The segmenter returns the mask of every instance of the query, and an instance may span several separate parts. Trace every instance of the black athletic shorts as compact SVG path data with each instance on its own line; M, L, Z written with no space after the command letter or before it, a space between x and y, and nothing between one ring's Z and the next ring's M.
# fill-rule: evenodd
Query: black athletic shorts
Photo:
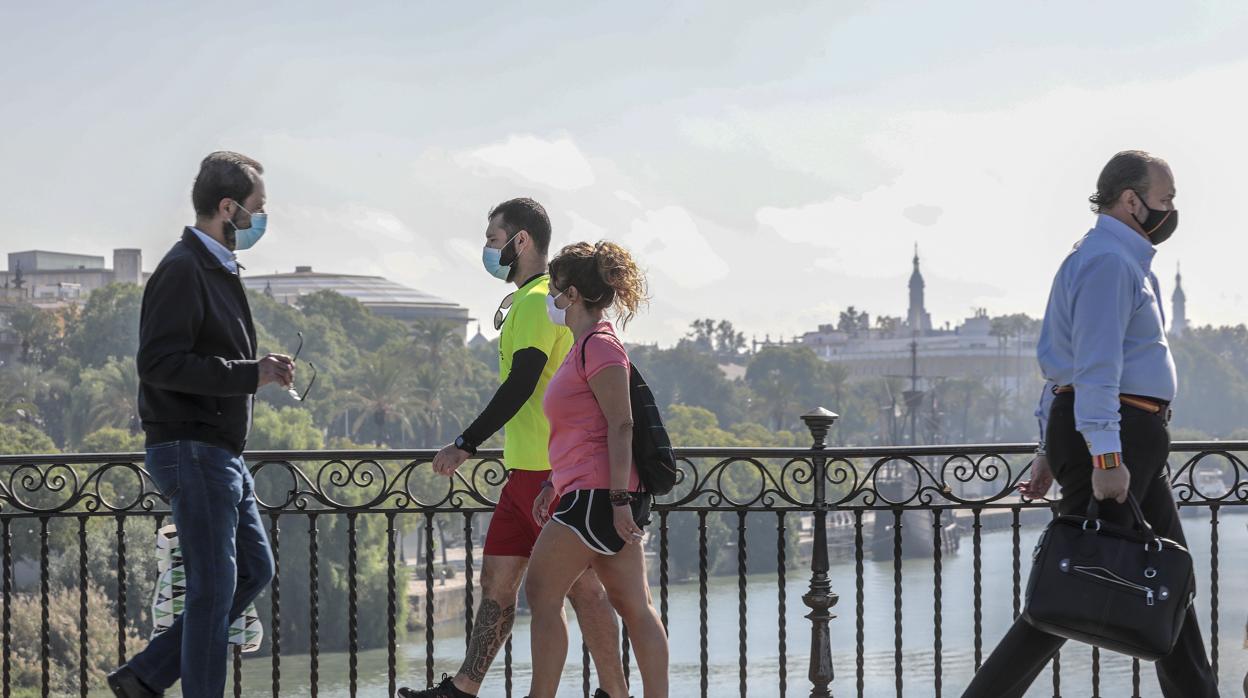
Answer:
M616 532L614 522L614 508L610 502L609 490L604 489L576 490L565 493L560 499L552 519L566 526L576 533L587 547L600 554L613 555L622 549L625 543ZM631 507L634 521L643 529L649 522L651 497L644 493L633 493Z

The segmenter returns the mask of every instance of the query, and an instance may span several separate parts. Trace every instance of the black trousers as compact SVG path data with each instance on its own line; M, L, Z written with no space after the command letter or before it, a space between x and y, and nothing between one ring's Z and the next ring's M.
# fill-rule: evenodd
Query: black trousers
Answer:
M1140 503L1144 516L1159 535L1186 544L1165 471L1169 448L1169 432L1162 416L1124 405L1121 409L1121 432L1124 462L1131 472L1130 489ZM1019 617L983 665L964 694L964 698L1020 698L1066 640L1038 630ZM1058 508L1062 514L1085 512L1091 496L1091 456L1082 435L1075 428L1073 394L1057 395L1051 409L1046 442L1050 464L1063 493ZM1174 651L1154 664L1162 692L1167 698L1208 698L1220 695L1209 663L1194 610L1190 607ZM1126 522L1130 519L1129 507L1112 502L1101 502L1101 517Z

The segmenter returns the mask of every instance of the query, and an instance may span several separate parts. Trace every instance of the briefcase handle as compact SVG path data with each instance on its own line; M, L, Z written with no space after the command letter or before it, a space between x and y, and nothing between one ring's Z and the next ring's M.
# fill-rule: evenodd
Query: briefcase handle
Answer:
M1128 492L1127 500L1136 522L1135 528L1143 532L1150 542L1156 542L1160 550L1160 540L1156 535L1152 527L1145 518L1138 502L1133 493ZM1099 502L1095 497L1091 497L1087 509L1087 519L1091 521L1099 521Z

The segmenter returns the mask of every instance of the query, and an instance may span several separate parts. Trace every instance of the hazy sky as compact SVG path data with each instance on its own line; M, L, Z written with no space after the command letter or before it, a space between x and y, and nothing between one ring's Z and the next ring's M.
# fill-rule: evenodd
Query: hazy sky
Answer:
M266 165L271 232L240 260L253 272L289 271L304 263L324 271L379 274L466 305L487 320L507 288L486 275L479 262L486 211L504 198L530 194L551 212L556 243L609 237L630 246L650 273L653 306L628 331L631 340L673 342L696 317L729 318L748 334L791 335L831 321L849 304L874 314L904 315L912 245L920 244L933 323L958 322L975 308L1040 315L1056 264L1093 221L1086 204L1101 165L1117 150L1143 147L1171 161L1183 223L1154 262L1168 298L1180 259L1193 322L1245 322L1245 188L1248 184L1248 3L1240 2L812 2L506 3L215 3L182 10L167 2L0 3L0 251L39 248L109 255L114 247L142 247L150 270L193 217L188 192L201 156L220 148L243 151Z

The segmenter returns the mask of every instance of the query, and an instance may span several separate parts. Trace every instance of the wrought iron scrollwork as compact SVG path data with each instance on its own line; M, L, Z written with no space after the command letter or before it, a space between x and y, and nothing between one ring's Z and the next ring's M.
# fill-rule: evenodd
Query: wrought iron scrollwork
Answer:
M1016 504L1018 485L1030 477L1032 455L1025 445L1004 445L992 448L948 446L895 448L759 449L678 449L679 478L673 491L657 500L662 509L757 510L809 510L814 508L814 478L822 476L827 499L817 505L826 508L919 508ZM261 507L268 512L293 511L484 511L492 508L509 474L498 452L484 453L447 478L432 472L433 452L393 451L319 452L259 453L249 457ZM14 515L151 513L167 510L167 503L137 454L51 457L0 456L0 514ZM1248 504L1248 442L1173 444L1170 474L1176 500L1182 505L1217 504Z

